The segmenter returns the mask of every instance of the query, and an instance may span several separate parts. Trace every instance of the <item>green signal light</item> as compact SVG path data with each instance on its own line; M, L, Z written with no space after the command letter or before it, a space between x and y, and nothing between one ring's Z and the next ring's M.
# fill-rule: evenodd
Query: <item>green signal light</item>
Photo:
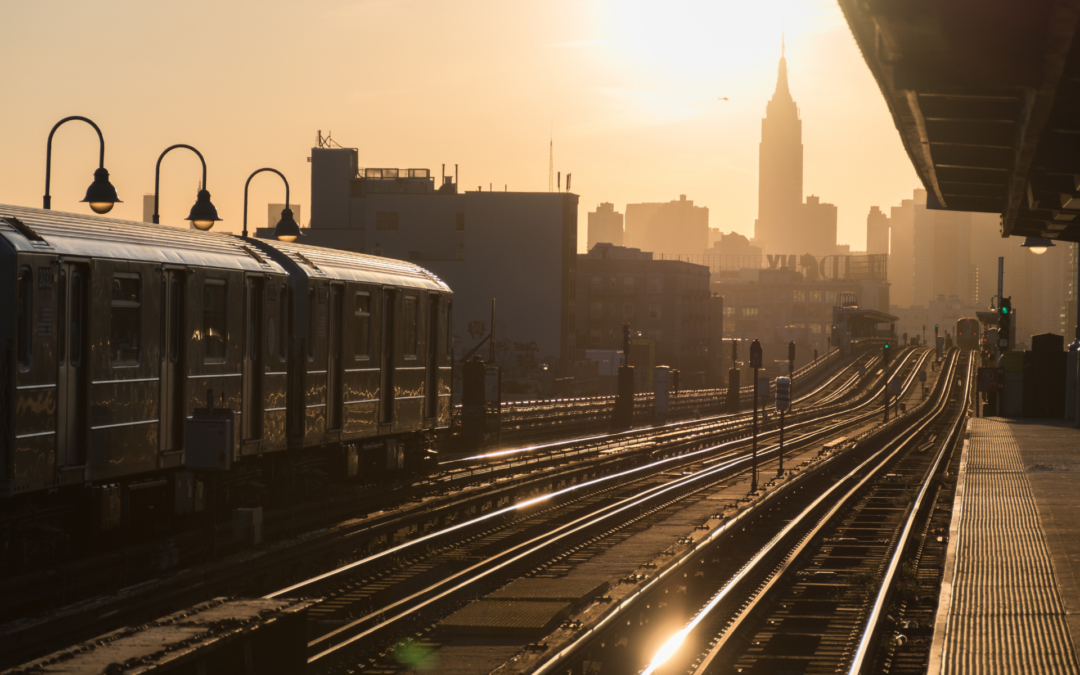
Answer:
M1008 314L1009 312L1009 308L1007 307L1002 307L1001 309L1001 313L1004 314Z

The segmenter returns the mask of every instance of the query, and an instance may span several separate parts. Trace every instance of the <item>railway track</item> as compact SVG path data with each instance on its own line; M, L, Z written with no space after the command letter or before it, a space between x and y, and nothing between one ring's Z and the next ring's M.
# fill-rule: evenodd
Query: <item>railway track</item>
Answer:
M503 445L539 443L606 430L609 426L615 403L615 396L507 402L501 405L501 441ZM725 389L685 390L670 399L667 420L676 420L720 414L727 409L728 402ZM795 387L811 385L845 358L838 352L834 352L795 371L793 378ZM653 395L649 393L635 395L634 426L650 425L654 422ZM876 339L865 340L854 347L856 353L867 353L880 348L884 341ZM744 409L751 404L752 387L746 386L740 389L740 407ZM455 409L455 419L460 420L461 410L460 406ZM455 444L451 443L447 450L453 450Z
M585 549L598 553L609 548L633 531L684 507L686 499L699 499L751 465L744 441L732 441L687 452L634 470L636 477L518 517L500 527L498 519L521 513L521 505L511 506L463 524L450 543L433 548L436 537L415 542L411 554L401 547L392 554L409 556L406 564L390 569L379 556L359 561L267 596L317 595L328 599L312 612L311 664L329 673L360 660L376 664L401 637L417 630L430 631L433 621L460 606L463 597L481 595L515 578L545 573L569 555L582 556ZM858 404L788 425L794 435L788 442L788 453L817 443L823 438L879 414L871 397ZM908 387L928 355L924 353L915 358L908 354L892 376L908 367ZM776 456L776 445L761 450L762 463ZM833 392L822 398L830 402L840 397ZM549 498L536 498L533 505L545 504ZM842 378L848 386L858 376Z
M940 543L935 532L945 518L941 476L945 473L968 404L971 360L953 353L929 401L862 440L856 447L827 460L815 482L791 485L787 495L776 494L772 507L762 508L725 542L726 559L715 558L705 542L685 567L694 572L692 581L667 581L665 593L680 582L686 598L710 598L704 605L687 600L680 607L641 612L665 585L658 579L655 588L609 614L637 615L640 628L598 627L537 664L536 672L590 672L692 673L696 674L752 672L835 673L926 672L928 601L940 576ZM533 672L528 663L507 672ZM631 641L641 649L624 648Z
M408 563L410 554L400 548L439 531L452 532L471 516L537 498L559 501L559 489L576 488L608 471L616 473L630 469L654 454L660 459L698 450L726 434L736 444L748 417L736 415L638 430L614 437L601 437L584 445L562 444L552 453L540 448L529 449L533 464L524 468L517 457L486 459L482 464L445 472L423 487L431 497L426 503L411 503L412 493L401 489L399 495L411 498L403 510L389 509L354 524L328 530L323 537L309 538L296 553L275 555L258 562L249 554L246 571L237 571L237 561L217 561L192 574L185 573L126 590L110 598L91 600L67 610L0 627L0 637L17 641L20 647L4 654L7 664L56 647L61 641L89 637L111 626L135 623L203 599L208 594L249 593L304 569L336 566L343 557L369 556L373 551L380 560L379 577L391 576ZM816 400L835 407L845 397L861 391L857 367L872 365L873 358L862 357L804 396L805 401ZM872 385L877 381L872 373L866 379Z

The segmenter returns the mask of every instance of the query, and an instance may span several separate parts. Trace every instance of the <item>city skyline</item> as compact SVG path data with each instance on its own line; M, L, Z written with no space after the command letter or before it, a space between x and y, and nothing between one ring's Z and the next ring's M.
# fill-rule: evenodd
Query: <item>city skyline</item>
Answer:
M255 16L232 4L175 9L116 3L96 14L74 3L45 19L37 6L7 7L0 12L24 30L11 41L20 66L5 69L7 90L21 104L8 110L0 144L15 161L0 168L6 202L37 206L43 192L45 138L52 123L69 114L84 114L101 125L107 143L106 162L123 201L112 215L139 220L142 195L153 190L153 166L160 151L174 143L191 143L208 158L208 187L223 219L218 229L240 232L244 178L256 168L273 165L289 177L294 203L309 203L308 155L319 129L347 147L359 147L361 166L418 166L437 171L442 163L459 164L462 189L545 191L549 140L554 135L554 170L574 174L574 191L581 196L580 219L598 203L667 202L684 193L711 211L710 227L752 235L757 208L757 142L785 32L790 82L805 121L805 194L821 194L839 207L839 241L863 249L865 214L871 205L897 203L919 185L882 100L835 5L825 2L770 2L747 8L685 2L656 17L640 4L596 2L581 6L557 3L543 8L504 7L475 2L449 9L429 3L320 3L302 8L270 2ZM53 171L54 208L77 211L96 160L96 139L90 130L68 125L57 134ZM193 201L199 175L196 157L173 152L162 166L161 222L179 224ZM267 179L251 183L251 204L282 202L281 185ZM99 37L120 30L125 38L106 45ZM108 72L109 86L92 85L101 72ZM453 37L439 30L446 22L458 28ZM367 53L390 54L375 66ZM158 35L167 22L177 30Z

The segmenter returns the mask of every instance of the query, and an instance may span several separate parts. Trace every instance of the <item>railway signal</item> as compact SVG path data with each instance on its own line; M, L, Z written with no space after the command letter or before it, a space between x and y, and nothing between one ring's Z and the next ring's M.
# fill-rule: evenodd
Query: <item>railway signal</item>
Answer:
M795 358L796 348L796 344L792 340L788 346L789 374L789 375L793 375L794 371Z
M776 385L776 407L780 414L779 460L777 475L779 477L783 475L784 471L783 467L784 451L784 414L790 407L790 399L791 379L788 377L777 377L775 381ZM794 343L791 346L793 351Z
M751 343L750 350L750 364L753 369L753 423L752 434L753 438L752 445L752 473L751 492L757 492L757 421L758 399L758 371L762 366L762 348L758 339L756 339Z
M1000 300L1000 306L998 312L998 345L1003 349L1007 349L1010 344L1012 318L1013 314L1011 303L1011 297L1002 297Z

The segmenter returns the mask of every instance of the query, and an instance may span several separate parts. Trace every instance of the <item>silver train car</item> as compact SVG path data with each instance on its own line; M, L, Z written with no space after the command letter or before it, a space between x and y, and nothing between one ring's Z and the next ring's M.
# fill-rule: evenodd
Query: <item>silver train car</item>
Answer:
M0 504L55 498L88 499L102 529L137 524L145 501L155 509L183 513L199 508L189 497L198 479L185 465L187 423L204 408L227 409L235 416L230 475L258 472L262 483L293 472L298 462L323 461L318 472L376 480L386 471L423 471L430 458L430 435L450 425L452 293L446 284L418 266L405 262L322 248L85 215L0 205L0 330Z

